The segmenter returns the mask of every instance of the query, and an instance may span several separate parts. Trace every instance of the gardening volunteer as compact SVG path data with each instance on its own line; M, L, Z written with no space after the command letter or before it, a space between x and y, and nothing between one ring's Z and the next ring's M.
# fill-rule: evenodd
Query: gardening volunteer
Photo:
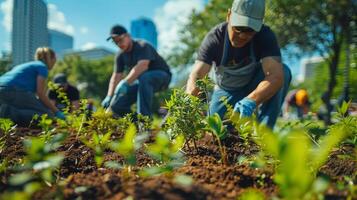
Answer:
M214 27L206 36L202 43L198 53L198 56L188 80L186 91L188 94L197 95L198 91L195 81L207 75L213 65L215 72L215 87L210 105L210 114L218 113L222 119L227 109L221 100L221 97L227 97L228 103L234 106L234 112L238 113L242 117L250 117L257 108L257 119L273 129L291 80L291 73L289 69L286 65L282 64L280 50L275 35L269 27L263 23L263 19L265 11L265 0L234 0L232 8L228 10L226 21Z
M56 117L61 119L65 119L65 115L56 108L50 101L46 94L46 79L48 75L48 70L52 69L56 62L56 57L55 53L52 49L45 47L41 47L36 50L35 57L35 61L29 62L15 66L9 71L4 74L0 77L0 118L9 118L13 121L21 126L27 126L31 121L35 114L41 115L46 114L50 117Z
M112 40L121 50L115 58L115 62L114 71L111 77L106 98L102 102L102 106L109 109L119 117L131 112L130 108L132 104L137 103L137 112L146 116L151 116L152 112L151 110L154 93L167 88L171 79L171 75L169 67L165 61L149 43L141 40L133 40L124 27L120 25L116 25L111 28L110 37L106 40ZM127 76L124 76L124 69L128 72Z

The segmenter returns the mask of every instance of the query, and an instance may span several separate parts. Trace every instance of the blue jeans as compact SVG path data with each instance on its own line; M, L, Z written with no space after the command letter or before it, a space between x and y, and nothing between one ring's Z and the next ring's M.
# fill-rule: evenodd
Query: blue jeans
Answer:
M14 87L6 87L0 86L0 118L9 118L17 124L21 126L28 126L32 119L35 114L39 115L46 114L50 117L54 117L53 113L36 97L34 93L27 91Z
M119 116L123 116L131 112L130 108L136 101L137 105L137 112L143 115L148 116L152 116L151 106L152 108L152 102L154 95L154 93L165 89L168 87L171 77L167 72L160 70L151 70L145 72L138 77L138 81L133 84L128 88L128 92L124 95L115 95L112 100L109 108L113 111L113 113Z
M210 105L210 114L218 113L222 119L227 110L225 106L220 99L224 96L227 98L229 104L233 106L239 101L250 94L258 85L265 77L262 67L261 66L256 69L255 77L245 86L241 88L237 89L233 91L226 91L222 89L216 87L212 95L212 99ZM281 111L281 107L283 103L289 87L291 80L291 72L289 68L285 65L283 65L284 75L284 83L281 89L273 96L259 107L257 115L258 121L266 125L271 128L273 128L279 115Z

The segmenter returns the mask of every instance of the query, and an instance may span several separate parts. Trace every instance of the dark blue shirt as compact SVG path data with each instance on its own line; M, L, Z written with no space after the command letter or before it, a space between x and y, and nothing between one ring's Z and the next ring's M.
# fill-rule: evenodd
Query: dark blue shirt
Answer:
M275 35L271 29L267 26L263 25L260 31L256 33L253 37L251 41L244 46L239 48L232 47L229 42L228 53L228 63L240 63L245 60L249 60L250 46L253 41L253 50L257 61L258 61L265 57L276 56L280 57L281 55L279 46ZM197 60L203 61L203 62L212 66L213 62L218 66L221 62L223 52L225 35L227 30L228 22L223 23L219 24L215 27L207 34L200 47L198 54Z
M36 92L37 84L37 77L40 76L47 78L48 74L48 67L43 62L39 61L31 61L33 62L29 62L15 66L11 70L0 76L0 86L13 86L22 89L26 91Z
M165 61L150 44L142 40L132 40L133 42L133 46L131 51L129 52L124 52L122 51L116 56L114 70L116 73L120 73L124 71L124 69L128 70L129 71L141 60L150 60L149 67L148 65L148 70L162 70L168 72L170 75L170 72L169 67Z

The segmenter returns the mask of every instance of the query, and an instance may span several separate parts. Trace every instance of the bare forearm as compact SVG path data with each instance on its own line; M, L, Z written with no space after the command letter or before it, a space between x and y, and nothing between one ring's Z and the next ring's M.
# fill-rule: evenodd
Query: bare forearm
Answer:
M140 75L146 71L147 71L148 67L144 65L139 65L139 64L132 68L132 69L129 73L125 79L127 80L128 84L130 84L134 82Z
M119 78L117 75L113 74L111 77L108 90L107 96L113 96L116 85L118 84L121 79L121 75Z
M283 79L272 77L268 77L261 82L260 82L256 89L250 93L247 97L256 101L257 105L258 105L264 102L269 99L276 94L277 91L281 88L283 83Z
M211 65L207 64L202 61L196 61L192 71L187 82L186 89L186 93L197 96L199 92L199 90L196 85L196 81L206 76L209 72L211 68Z
M186 89L186 93L196 96L197 94L198 96L199 90L196 85L196 81L201 78L196 74L194 73L190 75L188 80L187 82Z

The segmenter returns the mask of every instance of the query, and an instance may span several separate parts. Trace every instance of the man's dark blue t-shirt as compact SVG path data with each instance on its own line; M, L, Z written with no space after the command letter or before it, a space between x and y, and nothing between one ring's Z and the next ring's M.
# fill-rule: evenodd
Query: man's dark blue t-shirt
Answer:
M133 40L133 46L131 51L129 52L120 52L116 57L115 61L114 72L119 73L123 72L125 68L129 71L136 65L138 61L143 60L150 60L148 70L161 70L165 71L170 74L171 74L169 68L169 67L165 61L157 52L151 45L144 41L140 40Z
M263 58L268 57L281 57L280 49L276 39L275 35L271 29L267 26L263 25L260 31L256 33L253 37L251 41L244 46L239 48L232 47L229 42L228 53L228 63L240 63L245 60L248 60L250 52L250 46L253 41L253 50L257 61L259 61ZM202 61L207 64L212 65L213 61L217 66L220 65L223 53L225 37L228 25L228 23L224 22L211 29L203 41L199 50L197 60Z

